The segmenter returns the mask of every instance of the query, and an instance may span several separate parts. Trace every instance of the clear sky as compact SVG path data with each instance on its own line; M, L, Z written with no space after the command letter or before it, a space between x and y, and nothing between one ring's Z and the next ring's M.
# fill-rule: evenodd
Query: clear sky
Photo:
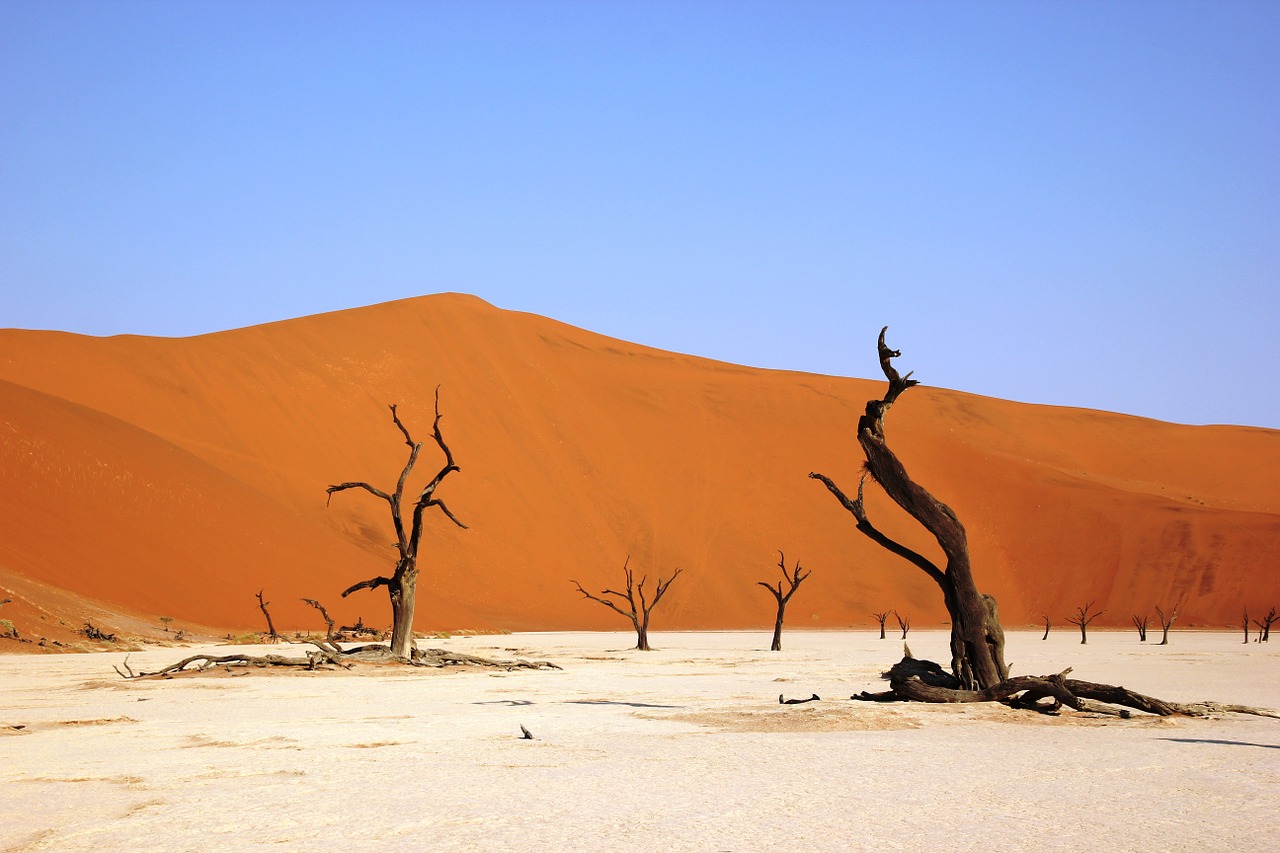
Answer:
M1081 2L701 2L697 1L265 2L0 0L0 327L48 328L92 334L191 335L441 291L459 291L645 345L764 367L878 378L873 340L882 325L924 383L1016 400L1119 411L1181 423L1280 424L1280 2Z

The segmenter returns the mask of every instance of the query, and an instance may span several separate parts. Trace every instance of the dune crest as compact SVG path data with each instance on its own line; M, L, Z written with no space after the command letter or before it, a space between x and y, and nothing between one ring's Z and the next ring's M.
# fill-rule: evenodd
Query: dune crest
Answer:
M118 617L234 631L263 627L253 594L264 589L278 627L322 628L302 597L321 599L340 622L389 623L384 593L338 594L351 583L387 572L394 553L385 505L363 494L343 493L326 506L326 485L360 479L391 489L408 453L386 407L392 402L415 435L428 436L436 385L441 386L442 425L459 466L440 494L470 530L433 520L423 538L417 628L472 628L520 630L622 629L615 614L583 602L568 578L598 589L618 582L624 560L651 577L684 568L681 584L654 614L654 631L771 626L774 603L755 582L775 580L778 548L814 573L787 610L789 628L868 625L871 612L897 607L922 628L946 616L929 579L857 535L851 519L807 473L816 469L855 489L861 458L852 434L863 403L880 392L881 382L740 367L617 341L540 317L498 309L472 296L441 294L190 338L89 337L53 332L0 330L0 511L7 521L0 547L0 598L15 599L0 614L26 635L53 635L59 619L77 628L79 595ZM1237 625L1241 610L1280 604L1280 578L1271 565L1280 548L1280 432L1246 427L1188 427L1102 412L1027 405L923 386L904 394L886 423L888 438L915 478L954 508L968 530L979 587L998 597L1006 624L1056 622L1090 599L1108 613L1094 625L1117 625L1183 598L1177 625ZM868 510L885 532L930 555L937 547L879 494L869 494ZM850 370L875 375L874 340L850 352ZM439 466L428 441L410 490ZM928 382L929 365L913 363L908 350L902 364Z

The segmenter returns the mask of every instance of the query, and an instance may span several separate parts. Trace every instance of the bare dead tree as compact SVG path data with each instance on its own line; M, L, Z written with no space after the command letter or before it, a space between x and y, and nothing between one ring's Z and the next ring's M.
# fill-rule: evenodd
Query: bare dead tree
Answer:
M895 608L893 614L901 631L901 639L906 640L910 628L910 615L904 616L898 613Z
M319 611L326 624L326 640L333 641L335 637L335 623L328 613L326 608L318 601L314 599L303 598L302 601L312 607Z
M1065 679L1066 671L1053 676L1010 678L1003 656L1004 636L994 598L979 593L974 582L964 529L953 511L912 480L899 459L887 446L883 423L885 413L905 390L918 383L910 375L900 376L890 361L901 354L883 343L887 327L879 332L878 349L881 367L890 384L882 399L868 401L856 434L867 460L856 500L850 500L830 478L815 472L809 477L820 480L855 519L859 531L885 549L912 563L940 586L951 621L951 668L949 672L934 662L915 660L905 648L903 660L886 673L891 689L884 693L856 695L852 698L876 701L979 702L1000 701L1049 713L1063 706L1128 716L1129 710L1108 708L1103 703L1139 709L1149 713L1199 715L1223 711L1280 717L1280 711L1208 703L1178 704L1147 697L1124 688ZM921 554L887 537L869 521L863 501L863 489L868 476L874 479L894 501L935 537L947 561L943 569Z
M1050 618L1047 613L1042 615L1044 623L1044 633L1041 640L1047 640L1051 626Z
M1147 631L1149 623L1149 619L1148 615L1144 614L1140 617L1136 614L1132 616L1132 621L1139 634L1140 642L1146 642L1147 638Z
M775 586L765 582L756 582L767 590L775 597L777 604L776 620L771 647L771 651L781 651L781 638L785 608L803 580L809 576L812 570L802 573L801 566L797 559L794 569L789 575L786 565L784 553L779 549L780 559L778 563L788 587L784 594L783 581L778 581Z
M341 593L343 598L359 590L386 587L392 608L393 622L390 655L396 659L409 660L413 651L412 625L414 616L419 549L425 512L434 506L459 528L467 528L434 493L446 476L460 470L440 430L439 386L435 393L435 415L432 428L434 441L444 456L444 464L422 490L412 505L410 525L406 526L402 505L406 482L417 461L423 445L413 440L409 431L398 417L396 404L389 405L394 425L402 434L410 452L393 492L389 493L362 481L349 482L328 486L327 491L330 501L334 494L350 489L363 489L388 504L396 539L397 559L392 576L379 576L354 584Z
M634 576L629 564L629 555L623 567L626 584L624 593L608 589L603 590L600 595L614 598L605 598L588 593L577 580L570 580L584 597L603 605L628 618L631 622L637 634L637 650L646 651L650 650L648 639L651 612L666 593L670 586L683 570L678 567L671 577L664 582L659 576L652 601L646 599L644 588L648 576L641 578L638 584L634 583ZM622 609L618 602L625 603L628 609Z
M1081 644L1087 644L1087 625L1106 611L1090 612L1093 604L1092 601L1087 603L1084 607L1078 607L1076 616L1071 617L1067 617L1067 621L1078 626L1081 632Z
M1159 645L1168 645L1168 635L1172 624L1176 617L1180 601L1175 604L1167 617L1160 607L1155 607L1162 630L1162 639Z
M1269 635L1272 624L1278 619L1275 607L1271 607L1267 615L1261 620L1254 620L1254 624L1258 629L1258 634L1256 642L1269 642Z
M881 330L877 345L880 364L889 384L882 399L868 401L857 426L857 438L866 458L865 473L860 481L856 500L852 500L827 476L815 472L808 475L824 483L841 505L855 517L857 529L877 544L920 568L940 587L951 621L952 673L964 688L988 688L1009 677L1004 658L1004 635L994 598L979 592L974 581L965 529L952 509L911 479L900 460L888 447L883 418L901 394L918 383L910 374L902 377L890 362L901 354L885 345L886 327ZM946 559L944 568L884 534L869 521L863 501L863 489L868 476L878 483L888 496L935 537Z
M260 590L256 595L259 607L265 617L268 628L268 636L274 641L280 639L280 635L276 631L271 617L267 608L270 603L264 601L263 594L264 590Z
M886 639L886 628L885 628L887 619L890 614L890 611L885 611L883 612L874 612L872 615L877 621L879 625L880 633L879 639Z

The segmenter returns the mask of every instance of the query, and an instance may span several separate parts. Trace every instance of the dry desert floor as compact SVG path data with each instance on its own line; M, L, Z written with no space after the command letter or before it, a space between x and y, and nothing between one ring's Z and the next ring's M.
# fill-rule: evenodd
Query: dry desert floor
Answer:
M652 653L630 651L625 633L521 634L421 642L487 656L552 660L562 671L363 669L357 672L295 673L265 669L126 683L111 670L125 655L0 656L0 851L476 851L1057 850L1212 851L1280 849L1280 720L1243 716L1122 720L1069 713L1051 718L994 705L953 707L851 702L851 693L881 689L878 673L901 656L901 642L866 631L797 631L784 634L784 652L770 653L767 632L656 633ZM1092 632L1086 646L1076 633L1056 628L1044 642L1039 632L1011 631L1006 654L1015 673L1053 673L1072 665L1075 677L1114 683L1172 700L1210 700L1280 708L1280 645L1242 644L1240 634L1175 631L1168 646L1138 642L1135 632ZM913 630L908 640L916 656L946 661L946 632ZM170 648L132 654L133 667L153 670L197 650ZM778 694L822 700L785 707Z

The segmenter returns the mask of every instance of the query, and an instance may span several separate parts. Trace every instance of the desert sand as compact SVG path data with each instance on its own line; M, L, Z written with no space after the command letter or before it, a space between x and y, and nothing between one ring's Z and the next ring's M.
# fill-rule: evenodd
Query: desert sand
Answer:
M1117 719L1070 713L1050 718L1001 706L881 705L847 701L851 693L879 688L878 672L900 655L902 643L865 631L791 631L780 653L767 652L769 632L655 633L652 653L630 651L634 635L618 633L531 633L426 642L473 653L554 661L563 671L407 670L285 674L269 670L125 683L111 671L124 655L0 656L0 776L2 851L406 850L750 851L787 850L1270 850L1280 846L1274 808L1280 785L1280 720L1251 717ZM1092 632L1085 647L1074 632L1056 630L1043 642L1038 632L1011 632L1008 651L1016 673L1049 673L1073 666L1077 677L1117 683L1171 700L1217 700L1280 708L1280 645L1242 644L1239 634L1175 631L1168 646L1138 643L1134 632ZM945 657L945 631L913 631L908 639L917 657ZM169 648L132 654L132 665L157 669L185 652ZM779 693L823 698L805 705L779 706Z
M391 534L385 506L365 493L345 492L326 505L326 485L360 479L391 489L408 453L386 410L392 401L425 450L410 491L441 464L429 439L435 388L441 386L442 428L461 468L439 493L469 530L433 518L425 535L418 629L613 630L616 616L579 598L569 579L597 590L617 582L625 558L642 574L685 572L661 607L665 628L740 629L771 625L772 600L755 582L776 579L779 549L814 573L790 607L792 625L833 628L866 625L871 612L898 608L919 627L941 624L946 612L930 580L854 532L852 519L808 473L822 471L853 492L862 460L853 436L858 415L884 382L748 368L645 348L452 293L182 339L124 336L100 339L55 332L0 330L0 597L13 599L0 613L23 637L71 643L87 617L108 631L155 636L164 615L178 628L213 636L265 628L253 595L263 589L282 630L321 630L322 624L300 599L319 598L341 623L388 624L388 606L381 592L338 597L344 587L389 571ZM1127 626L1131 616L1181 602L1178 626L1235 626L1245 606L1255 615L1280 603L1280 431L1244 427L1182 426L1101 412L1027 405L923 386L904 394L887 421L888 437L914 477L955 509L968 529L978 586L998 598L1006 625L1033 625L1046 613L1057 623L1087 601L1106 612L1096 625ZM868 511L884 531L928 555L938 553L925 533L872 489ZM878 378L874 339L881 318L850 318L849 372ZM890 329L890 341L905 349L898 365L928 384L930 371ZM0 650L33 650L8 636Z

